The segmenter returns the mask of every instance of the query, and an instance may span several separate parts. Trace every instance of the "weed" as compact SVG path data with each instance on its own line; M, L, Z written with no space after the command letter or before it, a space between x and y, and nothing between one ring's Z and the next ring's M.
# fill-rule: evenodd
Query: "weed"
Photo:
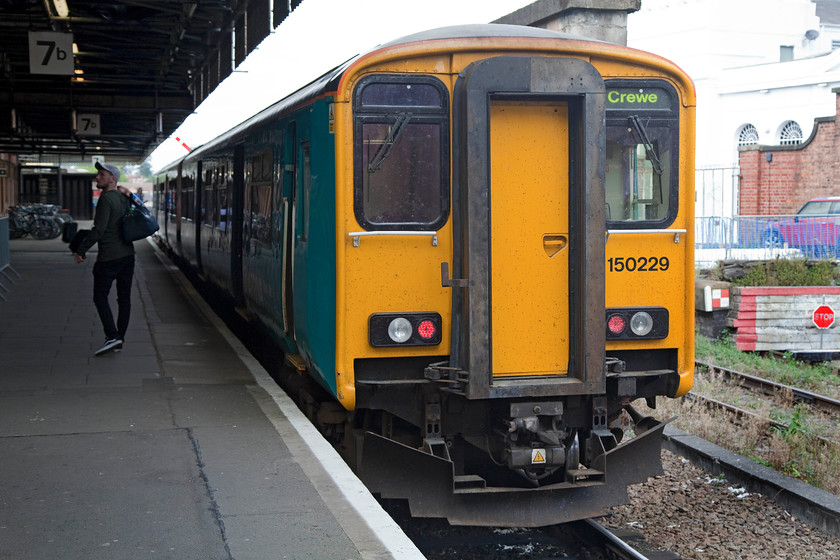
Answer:
M784 413L777 410L771 412L771 419L787 426L783 427L774 426L770 429L777 433L787 440L797 435L801 434L810 436L813 435L806 422L806 417L807 412L802 405L798 404L794 406L793 413L786 418Z
M750 267L747 273L742 277L735 279L731 282L733 286L761 286L772 285L769 278L766 263L762 263L755 266Z

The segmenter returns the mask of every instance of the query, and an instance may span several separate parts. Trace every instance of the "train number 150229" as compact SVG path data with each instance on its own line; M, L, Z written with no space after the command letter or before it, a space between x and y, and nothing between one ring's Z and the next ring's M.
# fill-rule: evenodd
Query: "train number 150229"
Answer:
M654 257L617 257L608 259L609 272L647 272L666 271L669 267L669 259L666 257Z

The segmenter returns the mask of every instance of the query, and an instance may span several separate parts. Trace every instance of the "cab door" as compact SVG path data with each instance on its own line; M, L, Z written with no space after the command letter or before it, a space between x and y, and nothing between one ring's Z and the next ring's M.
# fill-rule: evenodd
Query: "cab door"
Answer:
M477 61L462 72L456 85L454 111L456 147L453 224L456 232L453 253L453 297L453 367L462 372L467 398L481 398L594 393L605 391L604 360L604 120L604 82L592 65L577 59L503 56Z

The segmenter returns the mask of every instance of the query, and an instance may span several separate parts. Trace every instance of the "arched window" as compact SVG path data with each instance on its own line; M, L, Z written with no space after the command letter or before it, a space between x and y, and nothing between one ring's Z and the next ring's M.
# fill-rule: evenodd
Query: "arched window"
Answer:
M738 135L738 145L741 146L757 144L759 140L758 132L755 126L751 124L745 124L741 129Z
M803 137L802 131L799 125L794 121L788 121L783 126L780 133L780 144L785 145L799 144L802 141Z

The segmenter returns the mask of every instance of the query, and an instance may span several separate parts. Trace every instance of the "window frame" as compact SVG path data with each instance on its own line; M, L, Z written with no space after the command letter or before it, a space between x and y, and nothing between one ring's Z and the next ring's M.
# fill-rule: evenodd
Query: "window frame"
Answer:
M671 83L662 79L630 79L623 78L605 80L606 91L618 88L654 88L665 91L670 99L670 109L612 109L607 105L605 112L605 131L608 135L610 127L619 124L624 126L631 115L638 115L647 127L667 125L671 130L671 152L668 164L670 168L670 183L667 187L669 203L667 216L660 220L606 220L607 229L663 229L669 227L677 218L680 201L680 150L682 146L680 134L680 123L681 105L679 95ZM605 180L605 191L607 186Z
M795 146L801 144L805 140L802 128L795 120L788 120L782 124L779 130L779 145Z
M750 123L746 123L739 128L737 142L738 146L750 146L759 144L760 136L756 127Z
M353 96L353 165L354 213L357 221L362 228L368 231L437 231L448 221L450 212L451 169L450 142L451 119L449 91L441 80L434 76L405 74L374 74L361 79L354 89ZM440 170L439 215L431 222L398 222L382 223L369 221L364 213L364 195L365 165L363 161L362 130L365 124L394 124L399 113L412 112L411 123L438 124L440 132ZM439 107L407 105L362 105L361 101L364 89L371 84L416 84L431 85L438 90L441 102Z

